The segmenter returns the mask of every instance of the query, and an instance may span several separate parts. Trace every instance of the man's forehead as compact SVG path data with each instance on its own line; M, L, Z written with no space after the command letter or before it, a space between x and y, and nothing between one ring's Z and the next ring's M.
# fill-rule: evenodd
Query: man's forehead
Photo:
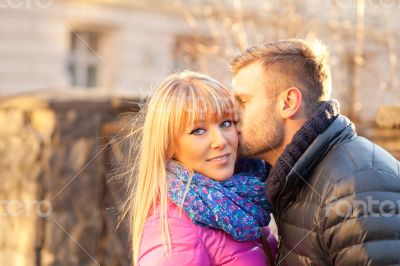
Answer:
M232 82L233 92L236 94L253 94L257 91L263 86L264 82L264 77L263 73L262 68L259 64L254 63L244 67L237 72L233 77Z

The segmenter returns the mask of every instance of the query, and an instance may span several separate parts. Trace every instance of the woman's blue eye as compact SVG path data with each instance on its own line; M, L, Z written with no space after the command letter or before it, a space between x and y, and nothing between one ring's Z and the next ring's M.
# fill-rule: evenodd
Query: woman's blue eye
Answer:
M190 132L190 134L195 135L201 135L205 133L206 132L205 130L201 128L196 128L198 129L194 129L194 130Z
M231 126L233 123L233 121L231 120L225 120L227 121L223 121L221 124L222 129L223 128L227 128Z

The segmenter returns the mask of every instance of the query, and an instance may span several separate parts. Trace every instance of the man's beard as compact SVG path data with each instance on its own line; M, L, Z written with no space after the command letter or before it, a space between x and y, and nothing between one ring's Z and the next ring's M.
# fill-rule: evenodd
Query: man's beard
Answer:
M249 126L241 124L247 128L241 128L241 137L239 145L238 154L241 157L250 157L257 158L261 155L267 152L273 151L279 147L283 144L285 131L283 125L283 121L279 119L276 113L272 113L269 117L265 116L263 118Z

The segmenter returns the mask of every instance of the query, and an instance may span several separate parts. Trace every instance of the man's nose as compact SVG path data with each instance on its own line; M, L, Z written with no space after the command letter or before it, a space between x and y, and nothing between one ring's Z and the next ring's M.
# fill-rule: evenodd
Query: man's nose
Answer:
M236 123L235 122L235 126L237 134L240 135L241 133L241 126L240 121Z
M235 124L238 124L240 121L240 111L236 109L235 108L233 115L233 120Z
M233 106L234 115L235 119L237 115L238 118L236 119L240 119L240 109L241 111L240 105L236 99L235 99L233 103L234 103Z
M240 114L240 111L239 111L235 109L233 119L234 124L238 134L242 133L241 132Z

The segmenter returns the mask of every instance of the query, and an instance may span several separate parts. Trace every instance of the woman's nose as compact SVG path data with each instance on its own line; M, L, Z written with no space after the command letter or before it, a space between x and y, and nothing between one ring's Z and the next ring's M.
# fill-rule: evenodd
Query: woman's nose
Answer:
M213 149L222 148L226 146L228 142L226 138L220 128L212 130L211 139L211 146Z

